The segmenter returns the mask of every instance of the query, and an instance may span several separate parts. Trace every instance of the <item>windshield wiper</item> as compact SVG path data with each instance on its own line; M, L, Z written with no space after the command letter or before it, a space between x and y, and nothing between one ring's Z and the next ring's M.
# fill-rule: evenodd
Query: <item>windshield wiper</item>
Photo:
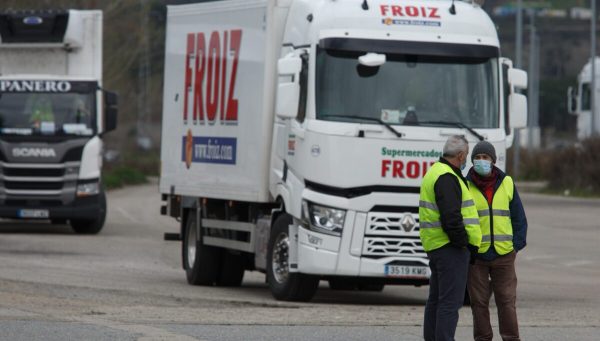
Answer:
M376 122L385 127L396 135L397 137L402 138L403 134L395 130L391 125L384 121L380 119L372 117L368 117L352 115L324 115L320 118L326 117L339 118L347 118L363 120L369 121Z
M470 133L477 137L480 141L484 141L484 137L478 133L472 128L460 122L454 121L419 121L419 124L434 124L450 126L454 126L468 130Z

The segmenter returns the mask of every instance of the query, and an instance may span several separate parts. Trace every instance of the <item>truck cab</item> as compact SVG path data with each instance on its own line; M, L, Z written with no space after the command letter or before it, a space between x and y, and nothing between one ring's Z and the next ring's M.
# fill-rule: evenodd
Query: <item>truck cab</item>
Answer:
M514 89L526 87L526 75L501 56L495 25L479 6L469 1L374 1L299 1L291 3L279 63L279 78L271 178L271 193L281 199L293 222L289 228L290 270L309 274L328 274L350 278L370 278L379 283L423 284L429 277L428 260L420 242L418 209L420 184L429 167L441 157L441 147L449 135L464 134L472 146L479 140L491 141L498 152L498 167L505 168L506 151L512 141L513 128L525 126L526 99Z
M103 226L106 213L106 201L101 182L103 135L116 127L116 95L102 89L102 11L9 11L0 15L0 217L16 219L48 219L54 223L69 223L77 233L98 233Z
M592 112L591 108L592 104L591 96L592 78L592 65L590 60L581 70L577 77L577 85L568 88L568 113L577 117L577 139L582 140L588 138L592 135ZM600 79L600 58L596 57L595 59L596 67L596 88L600 87L600 82L597 81ZM596 107L600 105L596 100ZM600 124L598 121L596 124Z

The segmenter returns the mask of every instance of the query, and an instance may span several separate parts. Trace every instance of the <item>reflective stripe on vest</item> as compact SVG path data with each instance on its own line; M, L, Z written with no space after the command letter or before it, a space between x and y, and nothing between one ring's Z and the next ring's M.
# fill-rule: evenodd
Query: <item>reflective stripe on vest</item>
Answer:
M449 238L441 226L439 209L436 204L434 186L441 175L448 173L455 175L461 187L462 195L461 212L470 245L479 246L481 241L481 230L479 226L479 219L477 214L476 203L473 199L467 186L457 174L455 174L451 167L441 162L436 162L428 171L424 178L421 186L419 206L420 235L423 247L428 252L439 248L449 243Z
M496 252L500 255L507 254L513 250L513 233L509 207L513 197L514 191L514 184L511 176L506 176L494 194L491 207L485 197L473 182L469 182L469 189L474 199L479 216L481 232L482 232L482 242L478 252L483 253L487 252L492 244L492 239ZM493 239L491 234L493 229Z
M510 217L510 212L509 210L505 210L494 209L493 208L492 213L494 216L503 216ZM485 216L489 216L490 214L489 208L484 210L478 210L478 213L480 217Z

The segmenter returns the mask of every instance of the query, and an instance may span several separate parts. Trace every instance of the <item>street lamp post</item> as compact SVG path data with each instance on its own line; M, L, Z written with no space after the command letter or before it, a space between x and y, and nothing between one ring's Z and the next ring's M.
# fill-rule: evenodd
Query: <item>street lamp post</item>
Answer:
M596 107L596 62L595 64L596 56L596 0L591 0L591 53L591 84L590 88L591 120L591 135L595 135L597 133L597 129L596 125L598 120L597 116Z
M523 7L522 0L518 0L517 4L516 21L515 53L515 66L518 68L522 68L522 51L523 41L522 37L523 23ZM516 179L519 175L520 161L520 134L521 130L517 128L512 132L514 133L513 148L513 175ZM507 116L509 114L507 108L506 112Z

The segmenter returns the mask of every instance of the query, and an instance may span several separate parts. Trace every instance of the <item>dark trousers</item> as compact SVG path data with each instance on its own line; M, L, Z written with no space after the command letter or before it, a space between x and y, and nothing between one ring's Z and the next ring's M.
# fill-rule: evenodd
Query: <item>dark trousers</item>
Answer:
M489 301L493 291L498 312L500 334L503 341L520 341L516 309L516 295L517 279L515 269L516 252L512 252L504 256L499 257L492 261L486 261L476 260L475 264L471 265L469 272L468 290L470 295L474 326L474 339L477 341L490 341L493 337L492 327L490 322Z
M425 309L424 324L424 339L427 341L454 341L454 337L459 316L458 310L463 306L466 285L470 254L467 249L460 249L450 246L446 246L428 253L429 261L431 272L429 295Z

